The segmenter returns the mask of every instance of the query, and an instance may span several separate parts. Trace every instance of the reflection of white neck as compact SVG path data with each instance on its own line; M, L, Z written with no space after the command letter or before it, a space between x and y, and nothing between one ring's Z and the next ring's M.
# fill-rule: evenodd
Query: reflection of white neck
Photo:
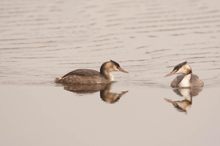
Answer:
M182 89L178 89L180 93L183 97L189 101L191 101L190 89L188 88L180 88Z
M187 74L189 75L185 75L181 82L179 83L179 87L190 87L190 84L191 74Z

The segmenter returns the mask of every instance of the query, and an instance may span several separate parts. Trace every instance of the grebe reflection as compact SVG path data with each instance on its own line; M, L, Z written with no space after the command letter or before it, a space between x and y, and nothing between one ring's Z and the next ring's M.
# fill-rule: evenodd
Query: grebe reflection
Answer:
M171 103L178 111L187 113L187 112L190 108L192 105L192 101L193 97L198 95L200 91L201 92L202 91L202 87L196 87L192 88L176 88L172 90L178 95L183 97L183 99L181 100L174 100L166 98L164 98L167 102Z
M84 84L78 85L80 84L74 85L75 84L71 85L64 85L64 89L68 91L73 92L79 94L87 94L91 93L100 92L100 97L104 102L109 103L116 103L122 96L128 92L128 91L114 92L111 91L111 88L113 83L108 83L110 84L96 84L92 85Z

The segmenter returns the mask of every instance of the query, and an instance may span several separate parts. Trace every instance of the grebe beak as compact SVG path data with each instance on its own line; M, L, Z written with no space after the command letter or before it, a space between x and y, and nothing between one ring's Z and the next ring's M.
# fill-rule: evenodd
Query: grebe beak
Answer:
M129 72L123 69L124 68L119 67L118 70L125 73L127 73Z
M177 71L173 71L169 73L164 76L165 77L167 77L175 74L176 72Z

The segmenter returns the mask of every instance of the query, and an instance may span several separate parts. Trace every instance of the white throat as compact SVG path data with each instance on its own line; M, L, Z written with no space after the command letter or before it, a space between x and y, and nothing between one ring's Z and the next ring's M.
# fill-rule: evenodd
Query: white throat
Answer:
M114 77L113 74L109 73L110 81L114 81Z
M187 74L189 75L185 75L181 82L179 83L179 87L190 87L191 74Z

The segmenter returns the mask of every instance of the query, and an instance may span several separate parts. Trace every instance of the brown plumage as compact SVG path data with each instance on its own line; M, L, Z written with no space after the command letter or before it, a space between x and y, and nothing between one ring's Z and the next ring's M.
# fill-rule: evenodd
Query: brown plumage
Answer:
M57 83L68 84L105 84L109 83L113 81L113 77L111 73L111 72L115 71L119 71L123 72L128 73L128 72L121 68L119 64L116 62L111 60L102 64L100 68L100 72L96 71L97 70L87 69L78 69L70 72L66 74L60 78L56 78L55 82Z

